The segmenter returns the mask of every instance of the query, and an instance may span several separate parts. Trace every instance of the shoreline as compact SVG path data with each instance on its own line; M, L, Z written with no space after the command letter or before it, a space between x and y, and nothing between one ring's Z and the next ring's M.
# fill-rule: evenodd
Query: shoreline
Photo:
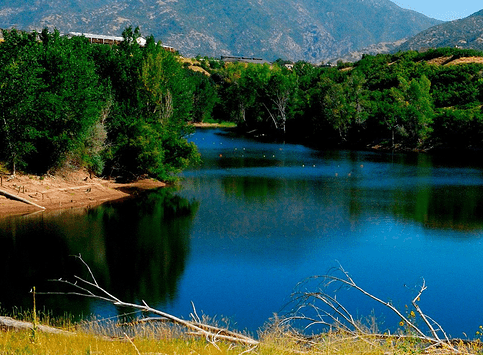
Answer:
M141 192L166 186L163 182L151 179L144 179L129 183L122 183L116 182L112 179L90 178L88 173L84 171L72 171L68 172L61 172L54 176L41 176L19 174L14 177L7 175L0 176L0 219L8 217L27 215L58 210L87 209L112 201L133 197Z

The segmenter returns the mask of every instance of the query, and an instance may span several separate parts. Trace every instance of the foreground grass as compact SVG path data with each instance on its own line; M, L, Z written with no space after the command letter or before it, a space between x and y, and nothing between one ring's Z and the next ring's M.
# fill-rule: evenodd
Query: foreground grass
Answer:
M438 354L452 354L453 352L443 347L436 347L429 349L414 341L394 338L382 341L327 333L320 335L310 343L304 342L292 333L276 330L268 331L260 335L261 342L259 347L253 349L243 346L220 342L210 342L205 339L191 337L178 328L166 325L155 325L149 324L133 327L126 327L113 325L98 327L82 327L78 329L71 335L48 334L30 331L0 331L0 354L84 354L168 354L172 355L213 354L236 354L249 353L265 355L304 354ZM482 354L481 342L468 344L460 344L457 349L463 354Z

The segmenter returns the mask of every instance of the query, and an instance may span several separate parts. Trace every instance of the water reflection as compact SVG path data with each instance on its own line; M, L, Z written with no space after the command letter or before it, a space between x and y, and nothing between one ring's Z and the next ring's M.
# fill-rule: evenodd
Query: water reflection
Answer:
M478 271L483 265L479 257L483 251L483 181L482 166L475 161L468 165L426 154L395 154L388 152L316 151L302 146L286 144L263 144L243 138L235 139L216 130L200 130L192 138L201 151L204 164L184 173L182 196L199 199L200 207L192 229L193 254L188 263L184 287L195 292L180 295L174 314L187 314L183 305L194 299L209 314L235 315L240 326L254 330L285 305L294 286L306 277L323 273L340 262L362 286L381 297L392 300L401 307L415 296L403 285L416 286L424 276L430 289L422 302L426 311L452 335L460 336L463 331L470 333L481 323L483 312L474 308L470 301L483 295L482 277ZM368 315L375 305L349 294L347 304L355 314ZM389 322L381 327L397 327L397 321L381 316ZM462 299L468 300L468 305L463 307Z
M80 255L90 265L100 284L118 297L129 302L135 302L142 299L154 304L166 304L176 298L179 279L183 273L189 250L189 237L192 220L198 208L198 203L179 197L171 189L165 188L147 194L137 199L102 206L86 211L78 210L26 218L12 218L0 221L0 301L2 307L8 310L14 307L30 308L32 301L28 292L34 284L38 290L54 290L57 286L45 280L63 277L71 279L74 274L87 276L79 263L68 255ZM41 296L39 301L48 309L68 311L75 315L88 314L92 311L89 299L75 297Z
M339 214L341 207L353 222L371 213L388 213L396 218L419 223L426 228L453 229L472 231L483 230L483 175L477 161L465 157L465 165L460 157L436 156L412 153L404 154L386 152L334 151L313 151L303 146L261 143L241 138L236 139L224 132L199 131L193 139L203 153L204 166L185 175L190 178L200 176L221 180L225 195L265 204L273 200L283 201L289 193L292 209L311 200L308 196L313 195L317 197L318 204L324 206L337 205ZM203 180L188 182L201 186ZM296 193L291 193L296 188Z
M477 231L483 229L483 188L480 186L453 186L449 187L440 187L427 189L425 193L420 193L418 197L415 218L429 228L451 229L465 231Z

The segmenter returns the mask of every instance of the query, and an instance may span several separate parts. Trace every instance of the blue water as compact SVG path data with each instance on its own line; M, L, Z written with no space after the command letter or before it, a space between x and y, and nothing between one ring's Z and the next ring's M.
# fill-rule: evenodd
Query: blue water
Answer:
M181 195L200 201L200 207L192 226L191 241L192 252L182 281L177 305L193 300L208 314L229 315L243 328L256 329L275 313L287 311L285 305L296 284L307 277L326 273L332 267L341 265L360 285L381 298L392 301L402 309L411 302L419 285L425 280L428 289L424 292L420 305L427 314L440 323L449 334L460 337L465 333L472 337L483 320L483 312L477 304L482 296L483 176L481 168L444 165L425 155L410 155L373 152L320 152L298 145L257 143L249 140L237 139L213 130L200 130L191 139L198 145L205 163L198 169L185 172ZM398 322L366 299L350 294L348 301L355 315L368 316L375 307L382 327L393 328Z
M28 292L32 285L50 289L44 280L78 273L68 255L81 253L93 269L102 284L121 299L132 302L146 300L149 304L181 317L188 318L194 302L198 313L229 321L230 327L255 333L275 314L285 316L294 305L289 302L298 283L311 276L324 274L341 265L361 287L403 310L415 296L424 279L428 288L423 294L419 303L424 312L437 321L453 337L473 337L483 321L483 310L480 304L483 297L483 170L479 162L461 156L455 160L422 154L395 154L382 152L318 151L299 145L259 142L234 136L221 129L197 130L189 139L197 144L204 163L182 173L180 186L174 191L163 189L133 201L106 205L84 212L73 212L35 217L0 220L0 306L7 308L14 306L28 307L31 297ZM356 317L365 318L375 313L379 328L397 330L399 319L363 296L341 289L336 295ZM104 303L87 300L48 297L44 300L47 308L66 309L108 317L123 311ZM316 291L316 285L309 283L309 291Z

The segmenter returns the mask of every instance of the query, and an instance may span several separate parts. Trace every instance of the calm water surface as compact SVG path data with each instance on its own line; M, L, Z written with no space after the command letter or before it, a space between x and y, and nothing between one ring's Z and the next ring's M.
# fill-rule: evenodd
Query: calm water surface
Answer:
M14 306L28 308L32 302L28 290L35 284L38 289L51 290L57 286L45 280L82 273L81 267L69 255L81 253L105 287L126 301L144 301L187 319L194 301L199 313L228 318L235 328L256 331L275 313L283 314L295 285L308 276L324 274L332 267L342 265L362 287L402 308L411 301L424 277L428 287L420 302L421 307L454 337L473 336L483 322L483 243L483 168L474 163L420 154L407 155L373 152L317 151L298 145L261 143L231 136L227 131L209 129L199 131L190 138L198 145L204 161L202 165L184 172L180 189L161 189L135 200L112 204L93 209L0 220L0 306L8 310ZM50 296L40 299L47 309L108 316L122 312L109 305L75 297ZM376 305L350 292L340 292L340 297L356 315L369 316ZM377 307L375 312L382 327L396 329L398 321Z

